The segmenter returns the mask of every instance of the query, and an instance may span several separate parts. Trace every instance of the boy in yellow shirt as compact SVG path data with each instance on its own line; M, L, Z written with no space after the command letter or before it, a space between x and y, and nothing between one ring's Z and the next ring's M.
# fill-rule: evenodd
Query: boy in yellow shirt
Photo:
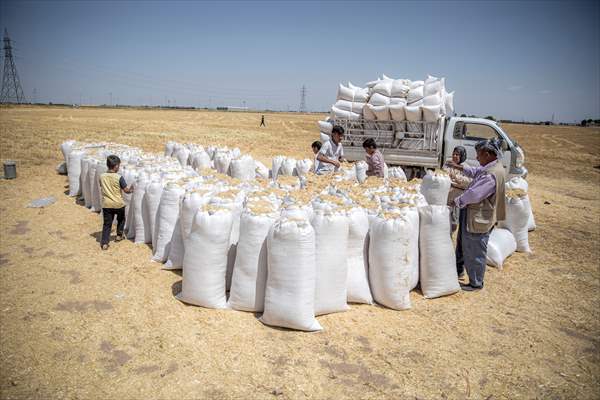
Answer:
M116 214L117 217L117 234L116 241L123 240L123 230L125 222L125 204L121 192L129 193L133 193L133 188L128 188L124 178L118 174L119 167L121 162L118 156L114 155L107 156L107 165L108 171L100 176L100 184L102 192L102 200L103 226L101 244L102 250L107 250L109 246L108 244L113 221Z

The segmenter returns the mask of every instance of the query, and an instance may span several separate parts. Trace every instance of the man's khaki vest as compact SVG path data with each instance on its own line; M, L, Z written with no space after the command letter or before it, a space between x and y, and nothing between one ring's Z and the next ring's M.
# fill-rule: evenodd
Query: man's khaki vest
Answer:
M496 184L495 193L480 202L476 204L469 204L467 207L467 231L471 233L486 233L490 231L497 221L501 221L505 219L505 171L500 159L492 166L485 169L486 173L494 175Z

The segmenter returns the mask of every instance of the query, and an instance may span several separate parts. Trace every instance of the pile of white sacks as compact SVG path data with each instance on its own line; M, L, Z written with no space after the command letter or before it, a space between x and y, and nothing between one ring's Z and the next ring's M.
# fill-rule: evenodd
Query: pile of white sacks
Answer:
M389 130L394 140L392 146L398 146L404 138L418 137L427 131L427 126L434 126L440 118L453 115L454 111L454 92L447 93L445 85L445 78L429 76L424 80L394 79L383 75L382 78L367 83L365 88L356 87L350 81L347 86L340 84L338 88L336 103L332 105L330 117L324 121L319 121L319 127L322 134L329 135L332 127L336 120L362 120L365 129ZM384 124L375 124L382 121Z
M428 185L427 178L408 182L401 178L371 178L359 180L358 164L343 166L339 172L329 176L318 176L308 172L310 161L279 156L274 158L272 170L235 149L168 142L164 154L146 153L136 148L109 143L88 144L69 141L61 146L67 165L71 196L81 195L87 207L100 213L99 175L106 170L106 156L116 153L122 160L120 173L134 189L133 194L125 196L127 213L126 234L133 242L152 244L152 260L164 264L163 269L183 269L182 291L176 297L186 303L212 308L225 308L262 313L261 322L270 325L310 331L323 329L314 316L349 310L348 303L376 303L402 311L411 307L409 292L419 284L426 299L452 294L459 290L446 201L449 185ZM501 262L508 255L502 247Z

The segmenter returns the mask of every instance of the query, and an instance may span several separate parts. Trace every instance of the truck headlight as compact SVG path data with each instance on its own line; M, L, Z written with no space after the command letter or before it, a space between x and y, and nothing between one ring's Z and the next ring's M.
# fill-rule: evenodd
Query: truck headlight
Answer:
M519 168L523 167L524 163L524 154L523 150L519 147L517 147L516 150L516 156L515 165L518 169Z

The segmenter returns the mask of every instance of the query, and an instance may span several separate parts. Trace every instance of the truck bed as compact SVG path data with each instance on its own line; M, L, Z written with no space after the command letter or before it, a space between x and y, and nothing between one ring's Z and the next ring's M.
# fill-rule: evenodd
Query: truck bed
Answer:
M373 138L377 144L378 148L384 156L386 164L393 165L412 166L434 168L439 167L441 158L445 119L441 118L435 122L376 121L335 119L335 124L342 126L345 131L343 142L345 158L352 161L364 160L366 154L361 144L368 138Z

